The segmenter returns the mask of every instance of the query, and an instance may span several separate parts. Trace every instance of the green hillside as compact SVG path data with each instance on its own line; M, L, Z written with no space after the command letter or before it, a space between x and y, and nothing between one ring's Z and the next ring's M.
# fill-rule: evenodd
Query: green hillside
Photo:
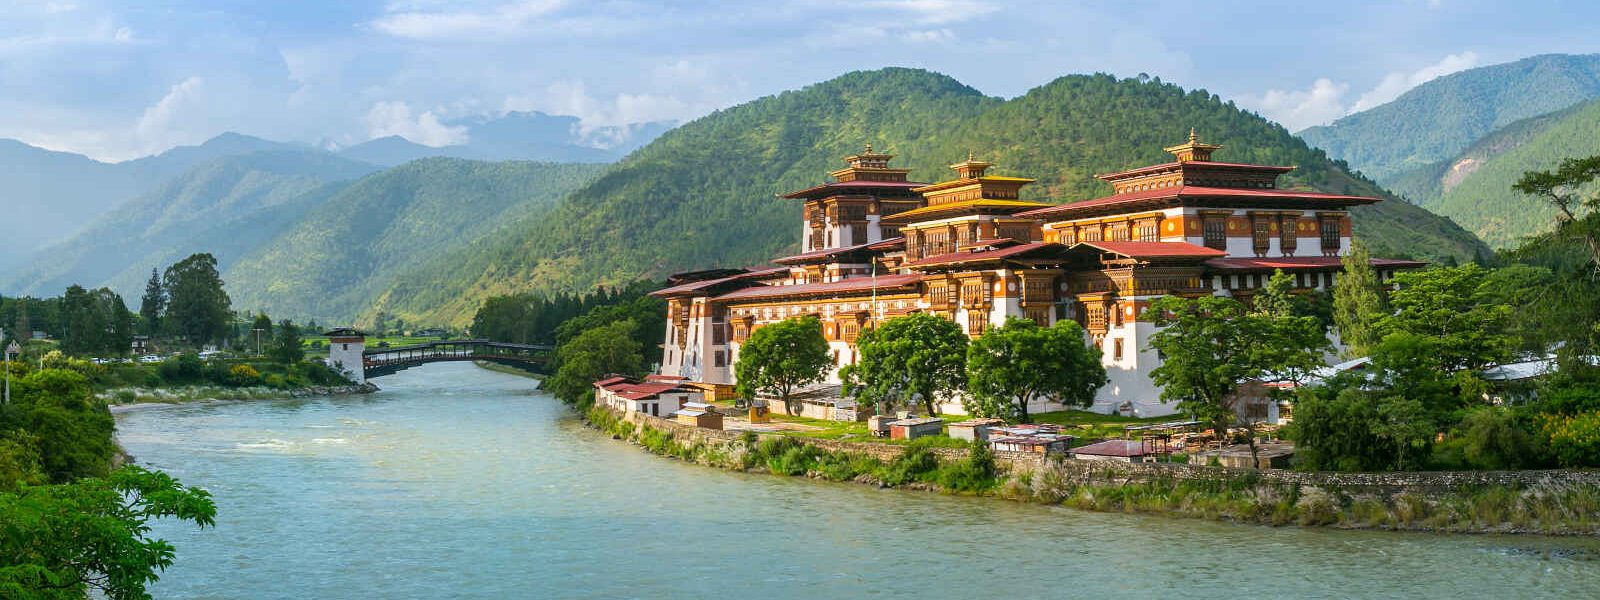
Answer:
M1528 237L1548 231L1554 223L1554 209L1513 191L1511 187L1526 171L1554 169L1563 159L1600 154L1600 100L1595 100L1558 112L1514 123L1487 136L1458 156L1397 175L1394 191L1435 212L1451 218L1497 248L1513 247Z
M381 308L412 320L465 323L484 295L529 289L579 291L710 265L752 265L797 248L798 205L773 195L818 183L866 141L900 155L895 164L914 169L913 178L933 181L952 177L945 166L972 151L999 164L995 173L1039 178L1031 196L1056 200L1082 200L1111 191L1091 174L1167 160L1161 148L1181 141L1192 125L1208 140L1225 144L1220 160L1299 165L1285 184L1336 192L1382 195L1376 184L1349 176L1319 152L1276 125L1205 93L1147 80L1120 80L1104 75L1064 77L1010 101L988 97L948 77L924 71L898 68L856 73L717 112L670 131L564 199L549 216L509 226L506 233L459 250L454 255L406 272ZM1393 201L1356 211L1357 230L1385 254L1469 258L1485 250L1479 241L1449 222L1403 202Z
M1329 156L1346 161L1354 169L1387 185L1396 174L1448 159L1462 152L1482 136L1520 120L1556 111L1600 96L1600 55L1541 55L1514 62L1472 69L1444 76L1412 89L1391 102L1340 119L1329 125L1306 129L1298 134L1313 146L1326 150Z
M100 217L72 238L36 253L3 288L50 296L75 283L91 287L107 286L136 299L152 267L164 267L194 252L212 252L223 266L275 235L341 186L336 181L353 179L374 171L376 167L316 151L269 151L210 160L193 167L151 191Z
M369 307L383 304L389 287L406 280L401 271L447 253L501 227L524 220L537 220L557 199L593 179L603 166L522 162L489 163L447 158L431 158L404 164L358 180L310 209L291 227L236 262L224 274L236 307L263 310L270 314L339 322ZM459 266L443 263L432 277L446 277ZM429 286L432 280L416 282Z

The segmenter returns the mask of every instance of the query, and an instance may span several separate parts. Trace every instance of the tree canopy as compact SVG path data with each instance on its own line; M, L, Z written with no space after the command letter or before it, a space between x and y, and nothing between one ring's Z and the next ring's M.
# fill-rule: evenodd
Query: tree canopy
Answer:
M965 382L968 339L957 324L947 319L919 313L891 319L860 333L856 341L859 356L857 363L843 368L840 373L849 393L862 403L884 407L920 401L927 414L935 414L935 395L963 388Z
M777 397L792 414L800 412L791 403L792 394L804 386L821 382L826 378L834 363L834 358L823 335L820 321L814 316L792 318L755 328L740 348L735 370L739 395L752 399L758 394L769 394Z
M968 396L965 402L967 411L973 415L1011 419L1026 423L1031 421L1028 404L1035 399L1050 399L1069 406L1087 406L1092 404L1096 390L1107 382L1105 370L1099 361L1100 352L1088 342L1080 325L1073 321L1062 320L1050 327L1041 327L1030 319L1010 318L1002 325L986 332L969 345L967 358Z

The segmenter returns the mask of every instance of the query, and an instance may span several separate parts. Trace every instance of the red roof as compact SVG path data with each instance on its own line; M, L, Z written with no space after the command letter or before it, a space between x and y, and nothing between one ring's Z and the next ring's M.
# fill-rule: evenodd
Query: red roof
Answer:
M970 251L961 251L929 257L907 264L906 267L922 267L983 261L1000 259L1018 256L1049 247L1065 248L1059 244L1048 242L1034 242L990 250Z
M1227 255L1224 251L1185 242L1114 241L1086 241L1078 244L1073 247L1086 246L1098 249L1103 251L1135 258L1208 257L1222 257Z
M652 397L664 392L678 390L680 386L676 383L641 383L635 384L616 385L607 389L627 399L635 400Z
M1313 202L1321 201L1344 205L1370 204L1377 202L1378 198L1370 197L1272 189L1203 187L1199 186L1178 186L1174 187L1123 193L1079 202L1074 202L1022 212L1018 216L1043 218L1080 210L1160 199L1189 200L1210 198L1267 201L1278 201L1287 200Z
M1146 454L1143 442L1134 440L1108 440L1072 449L1071 453L1097 456L1136 457Z
M721 284L744 281L754 280L779 273L787 273L789 269L785 267L774 267L770 268L743 272L731 276L719 278L693 281L651 292L650 295L656 297L663 297L700 292Z
M629 378L617 376L619 377L612 377L596 381L592 385L598 388L606 388L615 384L620 383L627 382Z
M674 382L686 381L687 377L677 376L673 376L658 374L652 374L645 377L645 381Z
M1151 165L1112 173L1095 175L1095 177L1104 180L1125 178L1144 173L1166 170L1181 166L1194 166L1238 170L1253 170L1285 173L1295 170L1293 166L1274 166L1224 162L1204 161L1174 162Z
M792 199L817 196L819 192L838 190L842 191L859 190L869 190L873 188L879 188L902 189L907 190L928 185L923 182L891 182L856 180L847 182L832 182L819 185L786 194L781 197Z
M1219 270L1314 270L1343 268L1341 258L1333 256L1318 256L1314 257L1239 258L1219 258L1206 261L1206 266ZM1383 259L1371 259L1370 263L1375 267L1404 268L1414 268L1426 266L1425 262L1395 259Z
M861 244L853 246L809 251L800 254L774 259L772 262L779 264L801 263L818 258L824 258L858 251L867 249L873 244Z
M893 289L911 285L921 281L922 275L889 275L874 277L858 276L835 282L778 286L758 286L736 290L717 296L718 300L740 300L792 296L800 296L840 294L868 291L875 287L881 289Z

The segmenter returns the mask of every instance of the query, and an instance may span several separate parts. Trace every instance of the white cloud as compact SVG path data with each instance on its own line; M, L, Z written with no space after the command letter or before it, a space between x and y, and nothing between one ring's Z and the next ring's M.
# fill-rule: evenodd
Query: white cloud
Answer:
M132 131L132 145L140 155L162 151L175 145L200 141L195 137L204 136L205 132L193 133L188 130L186 119L204 110L208 106L204 96L206 80L197 76L191 76L172 86L167 94L154 104L146 108L134 124Z
M1259 97L1249 97L1238 99L1241 105L1255 110L1270 119L1278 122L1291 131L1298 131L1306 127L1322 124L1347 114L1342 98L1349 85L1334 82L1326 77L1315 81L1308 90L1269 90Z
M580 133L585 134L598 128L627 125L655 121L681 121L697 116L710 108L689 103L673 95L644 93L639 94L619 93L608 99L598 98L590 94L586 85L580 81L562 81L551 84L540 94L508 97L503 104L504 111L538 111L550 114L576 116L582 121Z
M413 142L429 146L439 147L462 144L468 140L465 126L445 126L433 111L425 111L420 114L413 116L411 108L404 102L396 101L382 101L373 105L366 116L369 137L376 138L398 135Z
M373 23L373 28L393 36L419 40L465 40L514 36L524 33L535 20L552 14L564 5L564 0L521 0L479 9L457 10L422 10L411 7L391 7L391 12Z
M1410 73L1394 72L1389 74L1373 89L1361 95L1349 109L1351 113L1363 111L1388 102L1398 97L1410 89L1444 75L1472 68L1478 65L1479 57L1475 52L1467 51L1461 53L1448 55L1436 63Z
M1349 84L1335 82L1327 78L1319 78L1306 90L1269 90L1260 96L1247 96L1236 99L1241 105L1257 111L1269 118L1282 124L1291 131L1299 131L1308 127L1325 124L1349 114L1370 109L1393 100L1413 88L1436 78L1476 66L1479 60L1476 52L1467 51L1457 54L1450 54L1437 62L1412 72L1390 72L1373 88L1363 93L1352 103L1347 103L1345 96L1349 89Z

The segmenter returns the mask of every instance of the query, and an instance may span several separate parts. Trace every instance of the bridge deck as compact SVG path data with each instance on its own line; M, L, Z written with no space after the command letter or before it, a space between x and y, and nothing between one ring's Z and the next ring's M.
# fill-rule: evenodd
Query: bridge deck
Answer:
M457 361L476 361L480 360L515 366L535 372L545 365L552 347L545 345L516 344L483 340L454 340L434 342L391 348L376 348L363 351L363 369L367 378L392 374L411 367L434 362Z

